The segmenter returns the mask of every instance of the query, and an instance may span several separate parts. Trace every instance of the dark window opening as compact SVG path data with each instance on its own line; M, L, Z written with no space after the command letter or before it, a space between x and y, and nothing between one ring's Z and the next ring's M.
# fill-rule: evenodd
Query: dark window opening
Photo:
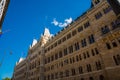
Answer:
M72 33L73 36L77 33L75 29Z
M98 12L95 16L96 19L100 19L102 17L102 13L100 12Z
M87 46L86 39L82 39L84 40L81 40L82 47L83 47Z
M112 41L112 43L113 47L117 47L117 43L114 41Z
M79 59L78 54L76 57L76 60L78 63Z
M116 65L120 65L120 55L115 55L117 56L113 56L114 61Z
M89 20L88 23L87 21L84 25L84 28L86 28L90 26Z
M95 56L94 50L92 49L91 51L93 56Z
M86 51L87 57L90 57L88 50L87 53Z
M59 53L59 58L63 57L62 52L61 50Z
M87 66L87 71L90 72L92 71L91 66L89 63Z
M75 69L70 70L72 71L72 76L76 74Z
M61 40L60 41L59 39L58 44L61 44Z
M106 45L107 49L111 49L111 47L109 43L106 43Z
M79 68L79 74L83 74L83 69L81 65Z
M83 26L79 26L81 27L78 27L78 32L84 31L83 30Z
M89 43L91 44L95 42L94 35L93 34L88 37L89 39Z
M73 45L75 45L75 49L76 51L80 49L79 43L78 42Z
M99 52L97 48L95 48L96 55L97 54L99 54Z
M65 48L64 51L64 56L68 54L67 48Z
M71 38L71 33L67 35L67 39Z
M69 46L69 53L72 53L73 51L73 46L71 46L73 45Z
M105 26L101 28L102 35L107 33L111 31L110 30L108 26Z
M112 10L112 9L109 5L107 8L103 9L103 12L106 14Z

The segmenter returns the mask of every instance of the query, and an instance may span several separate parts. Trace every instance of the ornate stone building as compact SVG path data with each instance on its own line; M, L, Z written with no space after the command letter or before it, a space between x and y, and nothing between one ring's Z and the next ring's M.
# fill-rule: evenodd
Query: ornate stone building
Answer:
M31 47L28 53L28 55L26 59L26 66L27 64L26 75L27 79L25 80L120 80L120 27L119 2L116 0L92 0L92 5L90 9L85 13L79 17L69 25L64 28L53 37L49 32L50 31L46 28L44 33L41 37L41 38L35 45ZM116 10L116 4L118 8ZM15 79L13 80L19 80L17 79L13 78ZM23 73L18 73L21 74Z
M27 68L26 63L26 59L22 58L20 58L20 59L16 64L16 68L15 66L14 72L13 74L15 75L13 76L15 80L27 80L26 73Z

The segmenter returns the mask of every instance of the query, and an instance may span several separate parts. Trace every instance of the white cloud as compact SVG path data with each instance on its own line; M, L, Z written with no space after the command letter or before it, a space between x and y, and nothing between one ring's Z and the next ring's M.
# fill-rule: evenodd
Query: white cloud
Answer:
M55 18L54 17L52 24L55 24L53 25L58 26L59 22L58 24L58 20L57 22Z
M65 23L58 22L54 17L52 24L54 24L56 26L61 27L65 27L72 22L72 18L70 17L69 19L65 19L64 22Z
M67 23L59 23L59 27L64 27L68 25Z
M68 25L69 24L72 22L72 18L70 17L69 19L65 19L65 21Z

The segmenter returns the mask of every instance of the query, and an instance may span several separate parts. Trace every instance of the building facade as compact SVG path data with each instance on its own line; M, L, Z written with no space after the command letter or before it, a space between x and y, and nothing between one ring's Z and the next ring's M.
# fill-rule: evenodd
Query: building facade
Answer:
M22 58L21 57L18 63L16 63L16 67L15 67L14 71L13 75L14 74L13 76L15 80L27 80L26 73L27 65L26 67L27 63L26 65L26 59Z
M0 31L1 33L2 25L3 21L8 7L10 0L0 0Z
M27 79L25 80L120 80L120 17L119 12L116 12L114 6L113 7L110 1L114 1L112 0L92 0L92 5L90 9L85 13L79 17L69 25L62 30L56 34L55 35L54 37L50 34L48 29L45 29L45 31L41 38L34 46L30 47L26 61L27 66L26 71L26 75ZM17 79L13 78L15 79L13 80L19 80ZM23 73L18 73L21 74Z

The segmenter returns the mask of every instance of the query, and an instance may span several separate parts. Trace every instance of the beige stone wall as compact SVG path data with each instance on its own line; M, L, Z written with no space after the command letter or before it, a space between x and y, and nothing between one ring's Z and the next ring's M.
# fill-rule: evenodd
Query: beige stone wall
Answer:
M30 50L26 60L27 60L27 67L26 72L27 70L27 80L120 80L120 52L120 23L116 26L113 28L112 22L120 21L113 11L110 6L107 2L106 0L101 0L98 4L93 7L89 10L83 15L77 19L71 24L58 33L58 34L45 44L44 47L41 47L42 41L39 42ZM67 53L63 52L67 50ZM98 0L94 0L92 1L96 1ZM15 72L16 74L16 69Z

